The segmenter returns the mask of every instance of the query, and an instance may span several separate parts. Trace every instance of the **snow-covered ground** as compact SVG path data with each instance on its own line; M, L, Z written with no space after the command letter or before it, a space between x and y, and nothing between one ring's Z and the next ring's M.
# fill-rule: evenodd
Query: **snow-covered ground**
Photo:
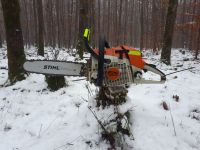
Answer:
M63 88L55 92L50 92L47 88L43 75L34 74L30 74L25 81L17 82L14 86L4 87L0 87L0 150L106 150L109 146L103 141L99 142L99 131L98 124L88 107L94 100L95 92L96 88L85 80L74 82L75 77L66 77L68 83L68 87ZM200 150L200 61L193 61L191 54L186 51L186 54L181 53L180 50L173 50L172 55L172 67L166 66L159 62L159 55L154 55L150 52L146 52L144 57L147 62L155 64L166 74L177 70L185 69L191 67L195 67L194 69L167 76L166 84L156 85L132 85L129 89L128 97L133 105L132 117L133 123L132 127L134 138L133 144L134 150ZM0 50L0 67L7 67L6 48ZM7 80L7 70L3 68L0 71L0 86ZM37 58L32 47L27 53L27 58ZM170 109L170 111L164 110L162 104L164 100ZM69 60L73 58L62 51L62 55ZM86 86L91 87L92 95L89 94ZM177 102L173 96L179 97ZM101 119L106 116L97 116ZM152 78L151 73L147 77Z

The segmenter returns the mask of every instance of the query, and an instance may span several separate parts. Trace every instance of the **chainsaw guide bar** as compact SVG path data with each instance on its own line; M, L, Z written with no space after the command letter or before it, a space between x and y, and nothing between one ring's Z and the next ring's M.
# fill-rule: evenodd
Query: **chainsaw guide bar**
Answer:
M48 75L67 76L83 76L84 68L85 64L83 63L72 62L66 61L60 61L42 60L29 60L31 61L26 61L23 66L25 71L33 73L44 74Z

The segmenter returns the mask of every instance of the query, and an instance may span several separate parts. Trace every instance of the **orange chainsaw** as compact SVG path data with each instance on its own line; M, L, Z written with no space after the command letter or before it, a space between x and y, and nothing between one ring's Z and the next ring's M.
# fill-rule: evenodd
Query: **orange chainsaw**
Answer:
M30 60L25 62L23 68L28 72L43 74L55 75L74 76L85 76L86 73L90 82L98 86L106 86L110 87L123 86L128 86L133 83L140 84L152 84L163 83L166 81L166 77L164 73L156 68L156 66L152 64L148 64L142 59L142 55L140 51L139 51L134 48L123 45L111 48L108 43L104 38L100 38L99 49L92 49L89 44L90 29L86 28L84 32L84 36L83 36L86 49L91 55L90 59L89 59L87 64L75 62L65 61L40 60ZM142 77L143 73L147 72L149 71L160 76L160 80L147 80Z
M129 85L133 83L140 84L152 84L163 83L166 81L166 77L164 73L158 69L157 69L155 65L151 64L147 64L142 58L142 55L140 51L134 48L123 45L115 47L110 47L108 43L105 39L101 37L99 43L99 49L92 49L89 45L89 39L90 31L89 29L85 29L84 36L84 41L88 52L91 53L91 57L89 66L89 72L88 76L91 82L95 83L98 86L108 86L112 87L116 86ZM142 77L142 73L149 71L160 76L160 80L147 80Z

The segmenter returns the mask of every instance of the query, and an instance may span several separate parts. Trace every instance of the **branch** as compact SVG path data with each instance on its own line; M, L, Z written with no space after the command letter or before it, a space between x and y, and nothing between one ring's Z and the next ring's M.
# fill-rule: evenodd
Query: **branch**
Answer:
M173 126L174 132L175 137L177 134L176 135L176 130L173 117L172 115L170 103L169 104L169 108L170 106L169 111L170 109L170 114Z
M100 121L95 113L96 112L93 112L91 108L88 106L88 108L92 113L97 121L101 127L106 133L107 135L108 133L108 132L105 128L101 121Z
M0 67L0 69L4 70L8 70L8 68L6 67Z

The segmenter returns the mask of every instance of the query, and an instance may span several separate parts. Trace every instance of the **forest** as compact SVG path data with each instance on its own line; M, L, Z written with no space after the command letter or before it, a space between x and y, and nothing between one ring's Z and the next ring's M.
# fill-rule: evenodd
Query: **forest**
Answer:
M162 45L165 23L166 13L168 5L168 0L93 0L85 0L82 5L80 0L44 0L41 2L37 0L19 0L21 11L21 21L24 40L24 46L30 46L37 45L38 29L39 24L38 21L38 17L42 17L39 7L43 10L44 34L44 40L46 46L56 47L75 48L77 43L79 28L79 20L81 8L84 7L86 19L89 24L85 25L91 27L92 32L91 41L95 47L98 43L99 34L104 34L111 45L126 44L142 49L160 49ZM186 48L195 51L199 48L198 42L200 34L199 31L200 2L197 0L179 0L174 36L173 45L174 48ZM0 24L1 37L0 40L1 43L5 42L5 34L4 23L1 9Z

